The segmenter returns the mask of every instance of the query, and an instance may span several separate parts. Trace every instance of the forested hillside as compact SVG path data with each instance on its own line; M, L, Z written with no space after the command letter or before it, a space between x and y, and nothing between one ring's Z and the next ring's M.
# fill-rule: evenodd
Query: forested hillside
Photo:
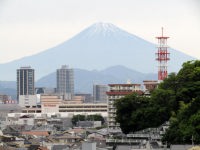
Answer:
M143 129L151 127L156 127L169 120L170 122L170 126L163 138L163 141L167 141L169 143L191 143L191 138L196 143L200 143L200 79L200 60L190 61L184 63L181 70L177 74L173 73L168 76L159 86L158 88L151 93L151 97L142 96L134 95L136 94L126 96L126 97L116 101L115 105L117 109L117 115L116 119L120 124L121 128L124 133L134 132Z

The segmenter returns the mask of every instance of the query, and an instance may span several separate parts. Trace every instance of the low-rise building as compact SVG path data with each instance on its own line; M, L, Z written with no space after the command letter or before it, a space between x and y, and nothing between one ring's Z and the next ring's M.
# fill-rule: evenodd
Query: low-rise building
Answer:
M19 106L23 107L27 107L25 106L30 107L35 107L37 104L37 96L35 95L18 95L19 102Z
M143 81L144 89L145 94L150 94L150 92L157 88L159 83L158 82L157 80L145 80Z
M9 96L4 94L0 94L0 104L5 104L6 102L6 101L10 100Z
M27 106L22 109L22 113L27 114L25 113L33 114L37 114L39 115L37 116L42 116L38 114L45 114L46 114L50 116L53 115L58 114L62 117L67 117L71 118L74 115L80 114L83 115L90 115L99 114L103 116L103 117L107 117L107 103L83 103L83 102L80 96L76 97L78 98L74 100L64 101L57 95L41 95L41 105L31 106Z
M41 112L44 113L58 113L59 111L59 106L62 102L62 100L59 96L55 95L41 95Z
M107 104L105 103L83 103L81 104L60 104L59 107L59 111L60 113L64 113L64 112L69 114L71 116L80 114L85 115L89 115L100 114L104 117L107 117Z

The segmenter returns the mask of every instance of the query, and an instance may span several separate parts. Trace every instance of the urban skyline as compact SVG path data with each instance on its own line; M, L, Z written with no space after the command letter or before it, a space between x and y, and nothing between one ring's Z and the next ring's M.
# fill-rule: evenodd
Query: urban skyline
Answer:
M166 1L152 0L126 0L122 1L110 0L86 0L82 1L76 0L42 0L0 0L0 53L0 68L1 72L0 83L0 149L49 150L74 149L81 150L94 150L99 149L112 150L123 150L127 149L138 150L170 150L185 149L189 150L200 149L200 109L200 99L199 95L200 87L200 53L199 49L200 45L199 39L200 35L200 0L170 0Z

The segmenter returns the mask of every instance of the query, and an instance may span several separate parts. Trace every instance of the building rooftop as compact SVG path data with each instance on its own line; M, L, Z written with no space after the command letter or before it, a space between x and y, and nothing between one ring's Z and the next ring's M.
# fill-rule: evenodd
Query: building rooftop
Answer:
M49 135L48 131L25 131L21 133L24 135L29 135L42 136L48 136Z
M12 111L13 109L13 111L17 110L21 110L22 108L17 104L0 104L0 111Z

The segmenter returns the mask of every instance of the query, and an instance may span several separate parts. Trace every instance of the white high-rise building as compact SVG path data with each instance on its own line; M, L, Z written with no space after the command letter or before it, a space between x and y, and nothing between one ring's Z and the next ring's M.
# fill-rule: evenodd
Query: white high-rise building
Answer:
M63 99L68 100L69 100L73 99L74 93L74 72L72 68L71 70L68 66L64 65L60 68L62 69L57 69L57 93L62 96L63 96Z

